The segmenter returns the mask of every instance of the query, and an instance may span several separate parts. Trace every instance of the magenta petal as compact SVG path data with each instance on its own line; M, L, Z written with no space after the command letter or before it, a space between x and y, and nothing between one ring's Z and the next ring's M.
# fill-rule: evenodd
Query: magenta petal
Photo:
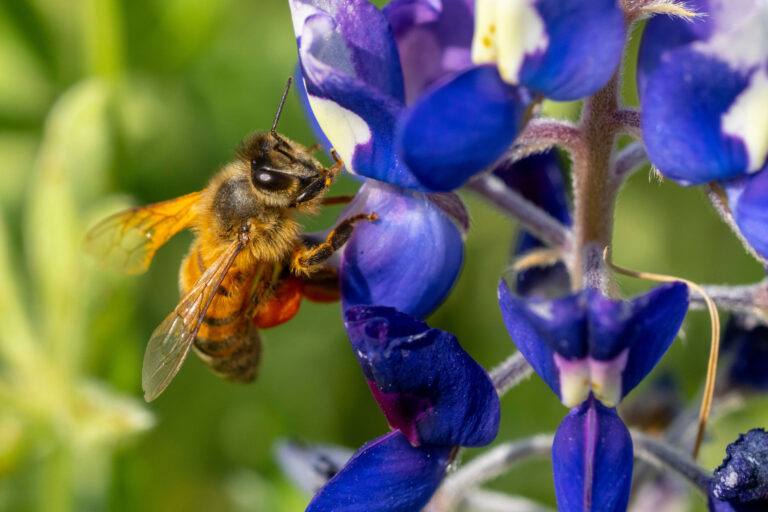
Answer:
M357 306L347 309L345 316L347 332L359 362L375 397L392 427L401 431L413 445L436 444L447 446L480 446L490 443L497 434L499 422L499 400L488 373L465 352L451 333L429 327L426 323L390 308Z

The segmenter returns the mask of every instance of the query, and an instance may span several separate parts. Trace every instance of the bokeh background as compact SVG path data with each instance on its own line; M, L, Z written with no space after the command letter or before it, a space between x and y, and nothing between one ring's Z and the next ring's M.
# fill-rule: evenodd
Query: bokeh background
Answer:
M0 5L0 510L48 511L291 511L302 510L308 499L281 475L272 455L275 441L287 437L356 447L387 430L345 339L338 305L304 304L296 320L264 333L265 353L260 377L254 385L241 386L220 381L192 356L166 394L149 406L140 401L140 361L148 335L177 302L177 268L191 237L183 234L161 250L147 275L129 279L97 268L81 251L82 234L96 219L122 206L158 201L200 189L248 132L268 128L285 81L295 66L295 43L285 0L1 0ZM681 275L705 283L758 281L762 274L708 206L702 192L661 182L644 171L633 176L621 196L617 214L615 260L629 267ZM516 230L514 223L470 194L464 194L472 216L464 271L450 299L432 316L430 323L456 333L468 352L490 368L513 351L496 306L494 292ZM566 411L538 379L532 378L504 397L500 441L554 429ZM653 376L672 375L683 398L694 399L702 381L708 347L707 320L702 312L690 313L683 338L676 343ZM702 459L708 468L718 464L725 444L746 428L767 424L766 400L753 396L745 408L716 422ZM554 504L549 462L532 460L496 482L493 486ZM281 120L280 131L304 143L314 142L294 96ZM332 208L305 224L309 230L331 225L339 211ZM622 279L622 287L629 295L649 287L646 283ZM550 111L574 116L576 105L549 105ZM634 101L630 57L627 72L626 100ZM354 191L354 181L338 183L339 192Z

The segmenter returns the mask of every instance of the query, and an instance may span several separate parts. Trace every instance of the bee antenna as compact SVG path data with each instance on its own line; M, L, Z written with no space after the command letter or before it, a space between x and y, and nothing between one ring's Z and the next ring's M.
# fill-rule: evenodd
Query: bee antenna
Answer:
M288 94L293 81L293 77L288 77L275 117L273 123L272 127L270 131L273 135L276 134L276 130L285 104L287 99Z

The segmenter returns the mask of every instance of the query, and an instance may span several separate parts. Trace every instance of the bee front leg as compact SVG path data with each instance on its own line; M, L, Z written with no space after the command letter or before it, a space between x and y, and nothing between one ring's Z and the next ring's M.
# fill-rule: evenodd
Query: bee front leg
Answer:
M380 217L375 213L358 214L343 220L330 232L322 243L311 247L301 247L297 249L292 258L291 269L294 274L299 275L307 276L313 273L320 265L326 261L349 240L353 232L354 226L358 221L375 221Z

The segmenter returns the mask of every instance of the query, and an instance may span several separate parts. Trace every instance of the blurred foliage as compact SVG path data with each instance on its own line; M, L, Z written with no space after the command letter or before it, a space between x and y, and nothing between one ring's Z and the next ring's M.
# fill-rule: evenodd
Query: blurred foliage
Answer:
M299 511L307 499L281 477L272 458L272 444L283 435L356 447L387 430L345 340L337 305L305 304L296 320L264 333L265 355L259 382L247 387L219 381L193 356L168 391L150 407L139 403L141 355L150 332L177 301L176 269L191 237L184 235L160 252L147 276L129 279L99 270L80 253L83 230L101 215L130 203L147 203L200 189L246 133L268 127L285 80L295 66L295 46L286 2L278 0L70 0L3 0L0 13L0 321L0 510L163 510ZM630 267L680 275L704 282L749 282L760 278L760 271L714 214L699 191L662 183L641 171L630 180L619 200L615 260ZM468 351L489 368L513 350L495 304L497 280L505 268L515 225L503 215L468 195L474 226L468 237L466 267L453 295L430 322L456 333ZM501 440L554 429L566 411L535 377L504 397ZM684 340L676 344L660 366L677 376L686 396L694 399L702 380L707 350L707 323L702 313L691 313ZM549 463L531 462L502 478L495 486L553 503ZM768 405L758 401L738 418L718 424L704 460L711 467L738 430L766 423ZM281 122L281 130L300 141L312 142L297 101L290 101ZM330 225L338 211L331 209L306 224L309 230ZM625 292L636 293L649 285L624 279ZM575 105L551 105L554 112L573 115ZM350 181L339 183L340 191L354 190ZM627 96L633 98L630 69Z

